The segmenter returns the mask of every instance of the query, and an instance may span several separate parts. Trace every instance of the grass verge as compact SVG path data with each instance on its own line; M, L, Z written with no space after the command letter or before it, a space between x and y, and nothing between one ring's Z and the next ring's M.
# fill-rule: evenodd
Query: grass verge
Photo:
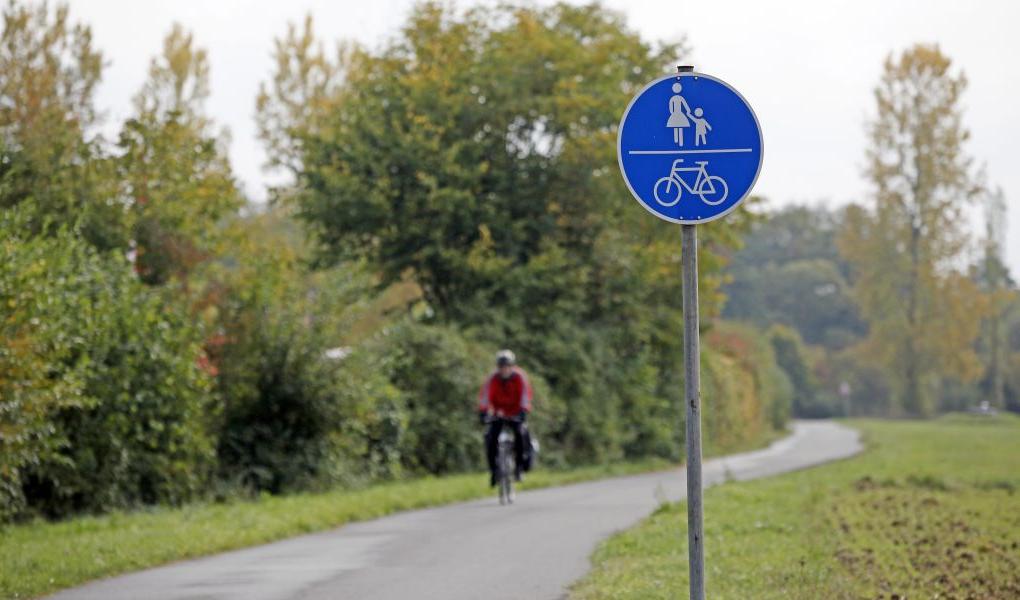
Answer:
M862 430L869 449L857 458L764 480L727 484L705 491L707 593L712 599L977 598L994 600L1020 598L1020 419L1007 415L995 418L956 415L933 421L855 421L850 424ZM686 505L667 505L641 524L606 541L593 555L594 570L573 588L572 600L687 598Z
M346 523L380 517L398 511L439 505L490 496L485 474L466 474L437 478L427 478L375 485L364 489L299 494L217 504L195 504L180 508L158 508L53 522L40 521L0 528L0 599L31 598L96 579L179 560L201 556L340 526ZM662 459L639 462L579 468L565 471L534 471L521 489L532 489L667 468L672 465Z

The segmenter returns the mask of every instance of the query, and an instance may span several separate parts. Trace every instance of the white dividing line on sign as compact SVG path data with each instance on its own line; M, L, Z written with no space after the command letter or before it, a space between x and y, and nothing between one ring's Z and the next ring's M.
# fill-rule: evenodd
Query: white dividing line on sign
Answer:
M745 153L752 152L752 148L739 148L735 149L715 149L693 150L649 150L645 151L639 150L634 150L628 151L628 154L635 155L664 155L687 154L727 153Z

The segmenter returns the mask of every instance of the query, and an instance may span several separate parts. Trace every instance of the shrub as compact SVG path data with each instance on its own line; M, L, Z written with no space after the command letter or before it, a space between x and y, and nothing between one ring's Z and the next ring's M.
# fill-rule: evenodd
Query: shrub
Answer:
M3 471L2 514L8 518L30 509L51 516L155 502L180 502L194 496L206 482L212 459L208 424L209 378L198 366L200 355L199 334L185 311L138 282L129 265L121 256L101 254L66 230L52 237L22 238L22 207L5 212L0 222L3 258L0 270L0 321L3 327L0 351L0 467Z
M454 328L402 321L374 340L376 355L388 381L401 395L403 412L406 419L399 444L402 465L410 472L436 474L480 468L483 456L479 429L475 415L477 393L483 378L489 371L493 350L468 340Z
M768 431L782 429L789 417L793 388L788 378L777 364L771 345L763 334L749 326L723 321L716 321L707 336L703 348L703 412L707 426L706 436L717 450L742 446L752 442Z
M823 392L811 368L809 358L799 335L794 329L780 325L775 325L769 329L768 334L777 362L789 379L793 389L792 410L795 416L805 418L822 418L835 416L842 413L833 394L827 394Z
M219 391L223 399L223 411L220 421L218 443L219 477L251 490L265 490L273 493L309 487L322 473L332 455L333 433L339 429L343 389L335 366L324 355L325 345L316 337L316 332L288 314L280 315L277 311L287 312L280 305L255 306L238 317L217 357Z
M114 266L116 280L93 301L102 313L100 328L87 342L88 368L83 392L86 399L81 405L58 410L52 423L64 442L54 460L43 462L25 484L30 504L53 516L80 511L100 511L143 504L165 503L178 504L200 495L208 483L214 457L210 434L211 380L199 367L200 337L186 311L165 302L158 294L141 286L121 263Z
M225 273L213 274L222 287L214 321L218 334L209 340L213 367L217 370L216 387L223 409L217 424L218 477L230 488L277 493L317 486L339 475L336 468L338 439L349 397L341 363L326 357L326 350L339 344L345 315L336 302L354 287L339 279L352 273L338 269L316 278L304 271L271 215L245 224L264 236L254 247L244 249ZM266 246L275 242L277 252Z

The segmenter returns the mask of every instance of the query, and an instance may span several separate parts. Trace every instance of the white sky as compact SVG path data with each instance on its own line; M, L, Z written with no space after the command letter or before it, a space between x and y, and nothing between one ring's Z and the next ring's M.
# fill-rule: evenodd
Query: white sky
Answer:
M698 2L671 0L608 0L605 4L626 14L630 26L649 40L674 39L686 33L697 69L726 79L754 105L765 135L765 166L755 189L778 205L794 201L840 203L862 197L868 189L860 174L865 140L863 124L875 105L872 95L885 55L917 42L936 42L967 74L971 84L965 97L965 120L972 132L968 152L987 167L990 182L1003 187L1011 215L1006 254L1014 274L1020 274L1020 148L1009 144L1020 132L1020 78L1015 71L1020 57L1020 2L1005 0L970 2L955 0L792 0L781 2L722 0ZM161 40L175 20L195 32L197 42L209 50L212 74L211 116L232 132L231 161L250 198L263 199L269 176L260 169L265 157L255 136L254 101L259 82L270 77L272 39L285 33L286 21L299 21L307 11L315 15L318 35L324 40L353 39L374 48L396 32L408 13L412 0L341 1L313 0L260 1L254 0L71 0L72 18L88 22L109 63L98 98L113 125L129 114L131 98L143 83L149 59L160 50Z

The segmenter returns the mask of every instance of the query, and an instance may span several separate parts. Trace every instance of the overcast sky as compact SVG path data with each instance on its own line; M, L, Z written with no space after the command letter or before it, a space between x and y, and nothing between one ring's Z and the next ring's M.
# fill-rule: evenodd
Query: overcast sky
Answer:
M793 0L785 2L718 0L707 2L652 0L608 0L605 4L626 14L629 25L648 40L675 39L686 34L697 69L721 78L735 86L754 105L765 134L765 166L755 189L776 204L795 202L840 204L866 195L868 188L860 173L865 141L863 125L875 105L872 95L885 56L917 42L937 42L971 81L964 99L965 122L973 133L967 151L986 166L990 182L1004 188L1010 213L1007 254L1013 273L1020 274L1020 145L1008 145L1020 132L1020 77L1015 70L1020 56L1020 37L1015 30L1020 20L1020 2L1008 0L969 2L957 0ZM210 115L232 132L231 161L250 198L263 199L269 176L260 169L265 157L255 135L253 112L258 83L270 77L272 38L284 34L287 21L299 21L307 11L315 15L318 33L325 40L352 39L375 48L398 30L413 3L409 0L339 1L271 0L71 0L72 16L91 25L98 45L109 62L98 98L113 125L129 114L131 97L143 83L149 58L160 50L161 40L175 20L195 32L197 41L209 50L212 71Z

